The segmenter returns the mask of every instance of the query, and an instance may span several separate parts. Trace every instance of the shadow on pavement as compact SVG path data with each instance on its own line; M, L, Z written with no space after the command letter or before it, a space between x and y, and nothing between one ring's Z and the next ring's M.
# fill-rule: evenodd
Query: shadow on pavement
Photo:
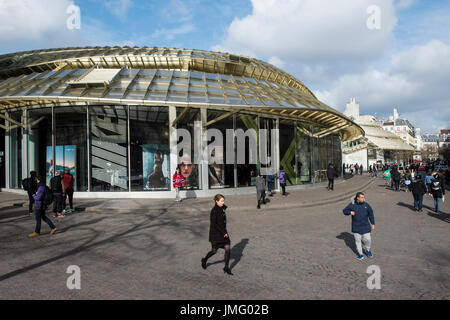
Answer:
M445 222L450 223L450 214L441 212L442 213L439 213L429 212L428 215L429 216L440 220Z
M242 239L242 240L231 248L230 253L230 260L233 259L233 261L230 266L230 269L233 269L240 261L243 255L244 248L245 248L249 241L249 239ZM223 259L211 263L207 263L207 267L213 265L223 263L226 261Z
M358 254L356 248L354 237L353 235L347 232L343 232L335 238L338 238L336 239L344 240L347 247L348 247L356 254Z

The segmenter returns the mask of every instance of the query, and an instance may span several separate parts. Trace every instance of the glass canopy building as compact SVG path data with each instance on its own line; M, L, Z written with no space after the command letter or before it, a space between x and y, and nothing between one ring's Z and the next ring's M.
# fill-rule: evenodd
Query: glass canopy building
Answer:
M265 129L277 129L275 137L268 134L267 143L275 142L276 148L267 152L263 161L259 152L256 163L249 163L250 153L245 151L245 163L238 162L234 154L234 163L193 163L194 149L191 155L183 154L182 170L186 180L186 196L206 196L222 189L223 194L253 192L254 179L262 164L273 163L284 168L293 184L297 185L320 182L326 178L324 172L329 162L341 169L341 141L353 140L365 134L363 129L347 117L319 101L304 84L292 76L268 63L252 58L211 51L150 47L83 47L32 51L0 55L0 135L3 186L6 190L21 189L21 182L32 169L49 179L58 171L68 167L75 176L77 196L96 197L173 197L171 177L180 162L178 129L182 128L194 135L212 128L224 133L223 145L231 145L235 151L238 143L250 144L224 134L227 129L261 132ZM227 148L215 148L215 157L230 159ZM205 149L210 141L203 137L201 147Z

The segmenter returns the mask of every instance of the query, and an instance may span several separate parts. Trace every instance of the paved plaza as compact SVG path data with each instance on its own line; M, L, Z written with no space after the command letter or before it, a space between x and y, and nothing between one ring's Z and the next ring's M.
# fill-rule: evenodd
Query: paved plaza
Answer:
M230 265L234 276L223 274L223 249L210 259L206 270L201 269L200 260L211 247L208 241L209 213L213 205L212 199L188 199L179 204L169 200L138 199L134 200L74 199L77 212L62 218L52 218L59 231L51 237L47 224L43 223L40 237L31 239L26 236L34 230L35 220L27 214L26 197L0 191L0 299L252 299L450 299L450 200L443 203L441 214L432 212L432 199L426 195L423 213L412 211L412 194L387 189L382 178L372 179L366 176L357 176L335 184L335 191L329 191L323 186L313 189L291 191L286 198L277 193L268 204L256 210L256 195L231 196L226 198L228 226L232 244ZM351 232L351 218L343 215L342 210L358 190L365 190L367 202L374 208L376 228L372 235L374 259L356 260L353 236ZM81 289L69 290L66 285L68 277L67 267L77 265L81 271ZM368 290L367 279L372 275L365 272L370 265L379 266L381 273L381 289Z

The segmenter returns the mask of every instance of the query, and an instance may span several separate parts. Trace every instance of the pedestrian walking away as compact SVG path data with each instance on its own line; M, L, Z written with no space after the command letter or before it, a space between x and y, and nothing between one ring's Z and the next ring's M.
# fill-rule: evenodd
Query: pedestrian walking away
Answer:
M416 179L412 182L412 187L411 187L414 200L414 207L416 211L421 212L423 211L423 198L424 196L427 192L427 188L423 180L422 179L421 175L417 175Z
M233 275L229 267L230 253L230 237L227 230L226 211L227 207L225 204L225 198L222 194L217 194L214 198L215 204L210 213L210 219L209 240L211 243L212 249L207 253L206 257L201 259L201 264L203 269L207 269L207 260L216 253L219 248L223 248L225 251L225 266L223 270L226 274Z
M399 189L401 177L401 175L397 168L398 167L394 167L391 174L391 177L393 181L394 189L396 191L400 191Z
M260 209L260 205L261 203L266 204L265 193L265 182L263 177L262 177L260 173L259 175L256 179L256 183L257 197L257 209Z
M35 216L36 222L35 231L27 236L31 237L30 238L39 236L41 229L41 219L48 224L51 230L49 233L53 235L57 230L55 226L52 222L46 215L45 210L46 212L46 205L44 202L45 197L47 192L52 192L48 189L46 189L46 185L42 180L42 176L38 174L36 178L37 182L37 192L33 196L35 203L34 202L35 210Z
M292 183L288 176L282 167L280 167L280 171L279 176L280 185L282 188L282 195L285 196L286 196L286 192L285 190L286 184L286 180L290 182L292 185Z
M31 215L33 214L33 208L34 200L33 196L36 192L37 190L37 186L36 177L37 173L35 171L31 171L30 173L30 177L28 178L23 179L22 184L23 189L26 191L29 199L28 213Z
M337 173L335 167L334 169L334 165L330 163L327 169L328 186L328 190L334 190L334 178L337 177Z
M273 174L272 169L269 168L267 174L268 193L268 194L271 198L273 196L273 192L272 192L275 180L275 178Z
M177 167L176 171L173 176L172 181L173 179L173 187L176 191L176 197L175 201L179 202L182 201L180 197L180 190L183 186L184 188L185 181L184 183L184 178L179 167Z
M65 189L64 195L63 210L63 214L69 213L73 213L75 211L73 207L74 182L74 178L69 169L67 167L63 176L63 180ZM69 203L69 208L70 209L66 210L66 201L68 197Z
M375 230L375 222L373 210L369 204L365 200L365 196L363 192L358 192L355 197L354 202L349 204L343 211L344 215L351 215L352 219L352 231L354 235L357 252L358 253L357 258L359 260L364 260L362 243L363 242L365 249L364 251L369 258L373 257L371 250L371 231Z
M62 213L63 208L63 204L65 191L64 180L61 178L59 170L56 170L55 175L50 181L50 188L52 192L54 197L53 208L53 216L56 217L62 217L66 216Z
M445 202L445 188L443 180L437 173L432 177L434 177L433 181L432 181L430 186L431 192L430 191L431 196L434 200L435 213L439 213L440 211L440 204L441 200Z

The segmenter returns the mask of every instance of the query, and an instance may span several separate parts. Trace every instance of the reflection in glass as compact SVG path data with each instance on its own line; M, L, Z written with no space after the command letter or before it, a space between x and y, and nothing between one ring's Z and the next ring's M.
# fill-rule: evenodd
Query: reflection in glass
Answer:
M128 191L128 186L127 161L128 160L127 149L127 119L125 106L96 106L89 108L90 118L91 146L91 191Z

